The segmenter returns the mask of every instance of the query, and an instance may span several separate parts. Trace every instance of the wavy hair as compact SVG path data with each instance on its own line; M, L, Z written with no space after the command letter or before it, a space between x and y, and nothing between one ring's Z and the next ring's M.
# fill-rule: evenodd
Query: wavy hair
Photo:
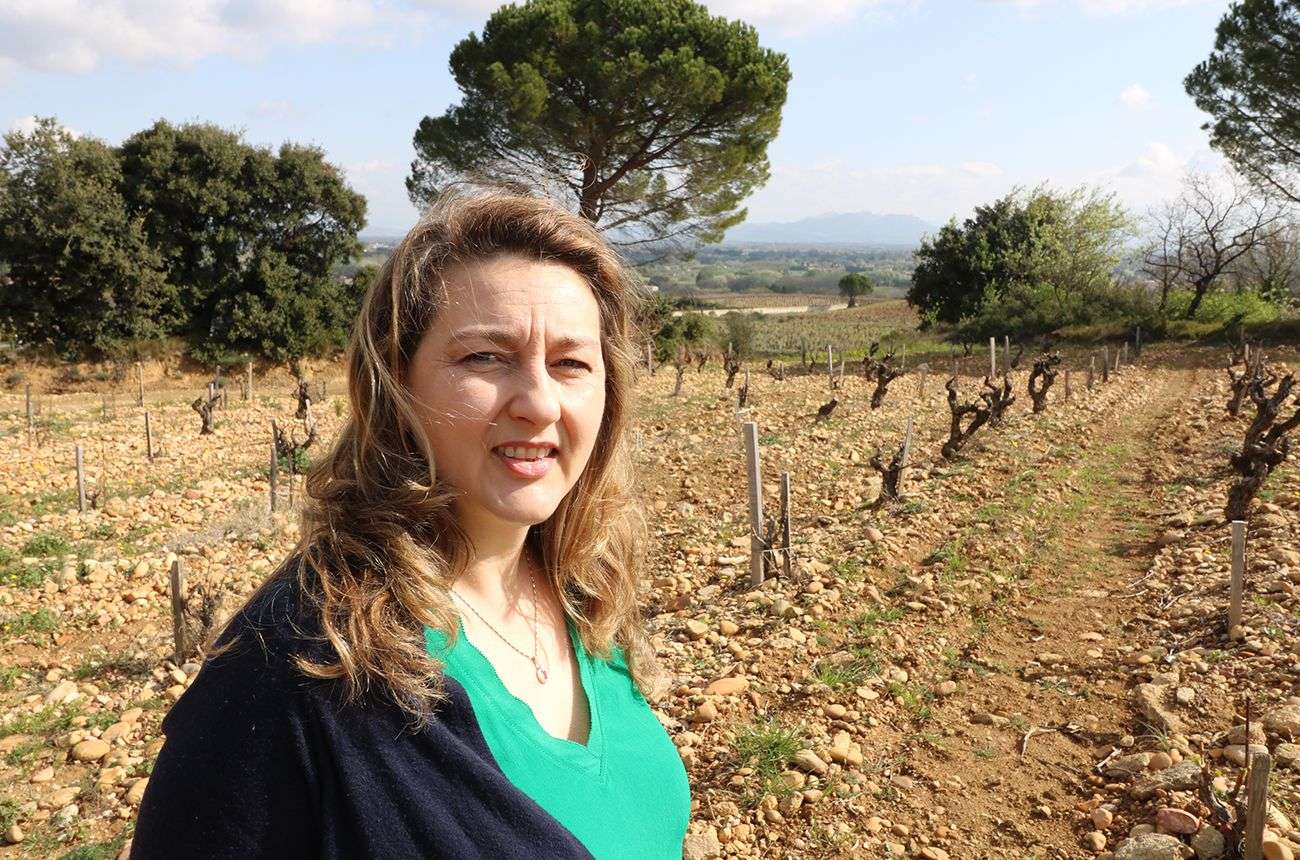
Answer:
M590 653L608 660L614 645L621 647L635 685L648 700L657 700L664 678L640 613L645 518L634 496L628 437L635 357L635 322L645 295L594 226L549 200L512 191L483 189L444 191L399 244L368 287L345 358L351 412L328 453L309 470L296 559L278 575L294 576L330 653L327 661L297 655L297 667L311 677L342 680L348 701L379 695L399 705L421 727L445 697L441 663L425 651L424 624L455 636L459 619L448 591L475 551L452 511L453 490L442 481L405 381L414 351L448 297L445 276L455 268L505 252L567 265L586 280L598 301L606 382L605 412L588 465L549 519L529 529L526 541Z

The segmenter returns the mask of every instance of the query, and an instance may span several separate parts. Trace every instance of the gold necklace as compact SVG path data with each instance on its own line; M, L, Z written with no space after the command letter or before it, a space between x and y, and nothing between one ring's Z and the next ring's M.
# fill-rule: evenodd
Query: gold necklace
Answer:
M530 578L534 600L534 652L531 656L515 646L463 598L453 589L449 589L450 593L457 597L464 604L511 648L532 661L538 682L543 684L547 681L548 673L538 660L539 645L538 622L538 607L536 581L530 570Z

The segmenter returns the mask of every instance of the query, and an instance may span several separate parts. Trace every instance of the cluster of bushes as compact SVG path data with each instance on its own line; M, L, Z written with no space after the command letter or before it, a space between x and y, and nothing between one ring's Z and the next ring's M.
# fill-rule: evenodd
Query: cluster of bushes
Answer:
M1221 282L1192 284L1191 272L1183 271L1163 286L1142 275L1143 263L1154 259L1151 246L1139 246L1137 225L1111 196L1087 188L1060 193L1041 187L1031 192L1017 190L989 205L977 207L973 216L959 225L954 218L919 248L907 301L921 312L924 328L943 324L957 342L978 342L1008 333L1027 338L1050 333L1070 337L1106 336L1140 327L1153 337L1202 335L1275 320L1293 295L1271 283L1267 291L1245 276L1251 256L1243 255L1240 267L1222 272ZM1167 273L1178 262L1161 259ZM1195 237L1180 244L1185 251Z
M113 147L93 138L74 136L49 118L39 120L32 131L7 134L0 152L0 324L6 337L66 359L133 357L166 338L184 338L194 356L205 361L244 352L287 361L336 348L344 343L369 273L341 280L335 266L361 252L357 234L364 224L366 204L317 148L286 143L276 151L246 144L238 134L209 124L172 125L162 120Z

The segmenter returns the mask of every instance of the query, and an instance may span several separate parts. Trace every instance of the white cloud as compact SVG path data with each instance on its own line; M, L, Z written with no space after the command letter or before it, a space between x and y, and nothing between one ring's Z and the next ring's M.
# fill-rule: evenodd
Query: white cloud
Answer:
M403 166L394 162L378 159L373 159L367 161L344 165L343 170L350 175L365 175L391 172Z
M262 118L272 118L290 116L294 111L294 107L290 101L283 99L261 99L250 111L251 115Z
M1184 6L1212 3L1216 0L984 0L993 4L1013 6L1022 10L1038 10L1068 2L1087 14L1097 16L1106 16L1136 14Z
M377 0L152 0L6 0L0 3L0 73L6 65L59 73L88 73L106 61L117 60L141 64L161 62L185 65L218 53L248 58L263 55L277 43L316 43L369 33L395 16Z
M993 177L1002 175L1003 171L1001 167L991 162L981 161L970 161L961 164L962 170L971 175L982 177Z
M31 134L37 128L37 117L34 115L28 115L17 119L12 122L8 131L17 132L26 135ZM81 138L81 133L76 129L60 124L60 128L74 138Z
M918 5L919 0L823 0L817 3L809 3L804 0L711 0L705 3L712 14L741 19L757 28L762 32L770 30L785 35L802 35L865 15L889 18L895 8L912 9Z
M1133 83L1120 92L1119 99L1129 111L1138 112L1146 110L1151 106L1151 93L1138 83Z

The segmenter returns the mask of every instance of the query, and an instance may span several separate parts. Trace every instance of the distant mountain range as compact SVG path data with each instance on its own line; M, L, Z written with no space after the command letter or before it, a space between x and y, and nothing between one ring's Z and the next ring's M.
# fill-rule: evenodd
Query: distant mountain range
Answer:
M829 213L784 223L742 223L727 232L724 244L747 243L836 243L874 245L918 245L924 234L936 232L936 226L914 216L895 214L879 214L868 212L851 213Z

